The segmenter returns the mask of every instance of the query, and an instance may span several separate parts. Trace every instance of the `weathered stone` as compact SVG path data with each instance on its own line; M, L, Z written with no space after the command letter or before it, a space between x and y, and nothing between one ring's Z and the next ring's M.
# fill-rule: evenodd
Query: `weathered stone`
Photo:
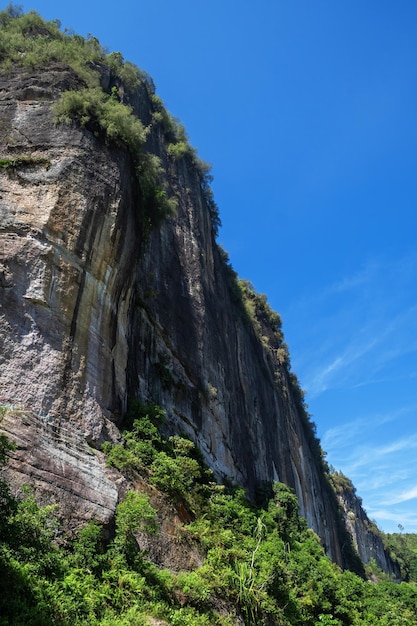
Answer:
M17 446L16 452L11 456L6 472L13 494L18 495L24 485L30 484L39 500L44 504L59 503L60 507L59 513L67 522L67 528L75 527L80 523L93 519L106 525L112 519L118 499L118 489L122 486L124 481L118 473L105 467L103 455L88 446L82 433L67 422L63 423L51 418L38 416L29 411L17 410L9 410L1 422L1 429Z
M354 546L363 563L367 564L374 560L378 567L395 579L400 580L400 571L397 563L393 563L382 542L380 536L375 530L374 523L370 521L361 505L361 501L351 489L345 489L338 494L338 498L343 512L346 526L352 538Z
M118 425L130 396L157 403L167 409L167 430L186 432L196 442L216 476L244 485L252 496L260 484L278 479L292 486L299 497L301 513L320 536L331 558L343 564L334 510L306 430L290 390L286 369L257 335L230 289L230 273L215 243L209 212L202 193L200 176L190 159L173 160L168 157L162 133L154 127L146 146L156 152L166 166L168 191L178 197L178 214L144 240L139 227L138 193L129 155L121 149L108 148L90 133L73 125L55 125L50 104L60 91L78 84L73 72L61 66L53 66L50 71L17 70L0 80L0 158L30 157L33 163L17 164L0 172L0 401L32 411L33 423L28 432L14 412L8 417L8 430L19 445L12 470L29 478L35 465L37 490L56 493L58 499L64 492L68 510L80 508L77 493L65 483L67 469L84 485L91 470L97 483L107 484L105 503L98 504L93 493L90 514L110 518L117 499L103 467L82 441L98 446L106 439L118 440ZM145 87L129 97L133 108L146 125L150 122L152 109ZM45 425L58 423L60 432L83 433L65 440L54 439ZM68 456L64 464L51 466L49 457L58 456L66 445ZM36 458L26 454L31 437L40 450Z

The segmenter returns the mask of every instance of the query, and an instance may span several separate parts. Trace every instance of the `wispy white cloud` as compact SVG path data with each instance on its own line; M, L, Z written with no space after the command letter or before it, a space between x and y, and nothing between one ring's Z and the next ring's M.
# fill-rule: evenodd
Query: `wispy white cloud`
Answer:
M404 509L394 509L396 510L381 508L368 508L368 516L372 519L376 520L379 527L386 532L398 532L400 523L405 532L413 533L417 532L417 512Z
M344 389L373 384L380 378L391 380L393 372L387 376L385 369L390 369L396 361L417 351L417 296L415 290L417 278L417 254L390 263L371 261L363 268L350 276L343 277L320 292L301 299L292 311L291 316L300 316L297 325L306 328L303 345L299 342L293 360L294 366L309 396L313 398L331 389ZM307 315L316 320L314 326L304 319Z
M287 337L291 351L293 367L307 393L307 400L313 413L329 463L351 478L368 511L389 532L394 532L398 523L417 531L417 512L416 508L417 444L417 390L415 386L417 345L417 253L393 260L373 259L349 275L343 276L317 293L307 294L294 305L288 316L295 329L296 345L292 345L291 335Z
M390 372L389 374L383 375L378 376L376 371L375 375L371 375L366 379L358 381L357 383L350 386L351 389L358 389L370 385L376 385L386 383L397 383L402 381L411 380L417 378L417 371L408 371L402 373L394 374Z
M413 412L417 412L417 405L410 405L408 406L400 407L393 411L380 413L366 414L353 420L341 423L326 430L323 436L322 441L324 449L329 452L335 450L341 450L349 448L353 457L357 457L357 450L352 448L352 442L358 442L363 448L362 441L369 439L369 433L373 433L384 425L399 420Z
M396 470L391 466L386 466L375 469L375 471L367 472L367 474L360 483L358 483L359 489L366 480L366 490L385 494L391 485L397 485L406 480L410 479L410 473L414 478L414 472L412 472L406 468L401 468ZM380 504L387 504L391 503L391 499L384 497L380 502Z
M328 289L325 296L333 295L332 294L344 292L368 285L369 285L377 273L379 268L378 264L375 260L371 260L364 267L351 276L344 277L339 281L332 284Z
M321 370L314 373L312 378L304 381L305 386L309 390L309 394L313 396L326 390L330 378L346 365L346 356L339 356Z
M398 453L406 452L408 457L411 451L417 449L417 435L410 437L405 437L381 446L377 446L370 444L360 444L356 446L351 450L350 455L345 457L344 464L347 472L349 476L353 476L362 468L369 468L376 472L378 465L384 460L390 457L394 457ZM390 463L380 468L385 472L390 469Z
M337 356L327 365L322 368L318 365L315 371L304 381L304 385L312 397L324 392L330 387L336 387L347 384L346 378L349 370L361 359L368 354L383 340L383 336L375 337L364 343L360 342L355 339L351 345L347 347L341 355ZM365 334L363 331L359 334Z
M401 493L397 496L385 503L387 504L396 504L408 501L417 498L417 485Z
M400 358L417 351L417 304L398 315L387 324L374 322L356 329L356 334L347 339L348 343L343 352L335 356L329 355L331 360L327 365L315 364L303 383L309 393L313 397L331 388L352 388L374 383L378 374L388 365ZM392 380L392 373L389 378L385 377L386 380ZM411 371L406 377L411 376Z
M340 450L348 446L360 436L369 425L369 418L359 418L355 420L338 424L338 425L326 430L322 439L323 448L328 452L336 449Z
M417 473L417 433L412 433L408 436L400 436L391 440L376 444L373 435L384 429L382 423L391 424L391 431L395 423L413 413L413 407L405 407L392 414L376 415L368 421L364 418L329 429L324 436L324 446L329 445L329 462L349 476L357 489L358 494L362 497L369 516L376 519L386 532L396 532L396 524L400 523L407 527L409 532L417 531L417 512L415 502L417 495L416 477Z

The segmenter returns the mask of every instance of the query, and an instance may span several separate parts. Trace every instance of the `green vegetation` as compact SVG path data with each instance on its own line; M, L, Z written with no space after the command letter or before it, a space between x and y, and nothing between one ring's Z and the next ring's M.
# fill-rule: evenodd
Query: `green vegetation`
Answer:
M168 197L161 164L157 156L146 151L144 145L149 131L135 115L131 107L121 101L124 89L133 91L143 84L150 89L151 82L146 74L130 63L125 62L119 53L108 54L95 37L84 38L69 32L61 32L59 21L46 22L34 10L24 15L19 7L10 6L0 13L0 68L9 72L15 66L32 67L46 67L53 63L61 63L71 67L79 78L79 89L64 92L53 107L57 123L78 123L110 146L122 146L128 150L134 166L138 185L141 220L145 233L161 224L165 218L175 213L177 201L174 197ZM110 84L107 91L102 88L100 79L105 66L110 70ZM9 166L5 159L3 167Z
M353 495L357 498L356 493L356 489L353 484L351 480L347 477L340 471L336 471L332 468L330 468L329 473L331 482L334 490L337 494L341 494L345 492L351 493Z
M116 52L108 54L105 49L96 38L90 35L85 38L66 29L62 32L59 20L45 21L35 10L24 14L21 6L9 4L7 8L0 12L0 67L4 70L10 70L16 67L44 67L52 63L61 63L71 66L87 87L97 87L100 83L99 65L102 64L110 69L115 77L128 88L132 90L137 89L141 82L151 85L152 81L148 75L130 62L125 62L122 55Z
M238 283L245 310L257 334L265 346L275 349L283 348L283 343L282 322L279 314L272 310L264 294L258 294L255 290L252 284L248 281L240 279Z
M107 145L123 146L127 148L134 164L140 193L142 212L142 222L145 232L161 225L165 218L174 215L178 201L173 197L168 197L163 180L163 170L159 159L156 155L145 152L143 148L148 131L134 114L130 107L121 103L115 86L110 94L105 92L99 86L64 92L54 107L57 122L68 123L75 121L92 132L95 136L104 140Z
M0 405L0 423L6 414L8 410L8 407L4 405Z
M160 429L165 417L164 411L155 405L144 405L135 401L128 411L126 420L127 426L123 433L125 443L112 446L109 442L103 445L103 450L107 455L107 463L130 476L136 473L148 479L150 483L173 498L176 502L182 502L192 511L201 497L202 486L211 478L211 473L199 464L199 455L192 442L177 435L164 439L160 436Z
M150 152L145 145L149 134L161 127L165 139L167 155L173 162L186 157L197 174L203 199L209 212L215 236L220 225L219 213L210 186L212 179L209 173L210 167L198 157L196 149L190 146L184 127L167 112L159 97L154 92L154 86L150 77L132 63L125 61L119 52L108 53L96 38L91 36L85 38L66 30L62 32L59 20L45 21L34 10L24 14L21 7L10 5L0 13L0 70L9 71L16 67L46 67L52 64L60 63L71 67L78 77L79 85L77 89L64 92L53 108L57 123L76 123L90 131L109 146L123 146L128 150L133 163L138 185L142 227L147 234L152 228L159 227L166 218L175 214L178 199L168 195L165 173L159 158ZM140 86L144 87L153 109L151 126L145 128L129 104L132 95ZM110 75L108 87L104 90L101 79L107 69Z
M161 99L156 94L152 94L151 99L153 104L154 110L152 115L154 123L160 127L168 144L167 149L167 153L175 161L185 158L198 175L203 199L209 212L214 237L217 237L221 222L218 207L214 199L214 195L210 185L212 184L213 178L210 173L211 168L209 164L202 160L197 154L197 150L190 145L187 134L183 125L166 110Z
M25 155L21 155L10 158L0 158L0 169L14 169L21 166L41 165L47 168L51 167L50 166L50 162L48 159L40 157L33 157Z
M108 144L119 142L128 146L131 153L138 160L140 156L142 146L146 138L146 132L140 120L135 117L131 109L121 104L116 93L107 94L97 87L64 92L55 107L56 118L60 122L69 122L76 119L82 126L90 128L98 137L100 133Z
M93 521L80 529L76 538L65 542L60 534L58 512L54 506L38 507L30 490L18 500L11 495L5 483L0 483L0 625L137 626L151 624L151 617L171 626L231 626L239 615L247 626L275 625L280 626L376 626L411 626L417 624L417 586L407 583L395 584L386 579L378 584L366 581L349 571L343 572L326 557L317 537L298 515L298 501L289 487L279 483L273 484L270 499L260 507L248 502L241 488L228 489L214 482L211 473L204 467L192 442L180 436L165 439L160 432L165 413L158 407L134 403L127 416L123 446L104 445L110 463L118 468L146 491L130 491L118 506L113 537L105 541L102 528ZM151 494L157 494L156 488L169 495L191 521L182 525L177 538L178 550L191 549L200 553L202 566L178 572L158 568L137 545L136 534L158 538L163 511L159 511ZM0 440L0 462L4 464L12 446L4 436Z
M270 306L265 295L256 293L251 283L247 281L238 279L237 275L233 276L233 270L229 270L231 281L235 283L234 290L243 306L244 313L270 357L271 368L275 373L275 382L284 397L291 398L296 408L314 459L319 469L319 475L328 473L328 468L320 442L316 435L316 425L311 419L305 399L305 392L302 388L296 375L291 369L291 363L287 345L284 341L281 318Z
M274 376L274 382L287 406L296 413L311 455L311 459L317 469L317 475L321 483L321 489L326 493L328 502L332 510L340 541L343 546L344 565L362 577L365 573L364 567L353 546L351 537L347 531L343 515L336 497L335 481L332 481L332 471L326 460L326 455L317 436L316 425L312 419L305 401L305 394L296 375L291 369L291 363L287 345L284 341L280 316L269 305L265 295L256 293L250 282L240 279L234 270L224 249L218 245L219 256L227 282L231 298L244 322L250 325L265 350L265 357L269 360L270 370L264 372L267 377L270 371ZM264 492L268 494L268 486L259 486ZM375 533L380 534L375 526Z
M151 617L171 626L232 626L239 615L246 625L410 626L417 623L416 544L412 535L387 536L386 543L401 565L406 582L397 585L386 579L376 585L350 571L343 572L326 557L318 538L298 515L298 502L292 490L280 483L265 486L259 505L247 501L243 489L217 485L191 440L179 435L163 438L164 411L156 406L133 403L126 417L122 444L102 446L109 466L119 469L135 486L118 505L114 525L105 529L93 521L81 528L76 537L64 537L57 506L39 507L31 490L24 490L19 499L13 495L5 479L0 479L0 625L142 626L151 623ZM108 54L96 39L61 31L59 21L46 22L35 12L24 13L12 5L0 13L0 69L11 72L17 67L44 67L57 62L73 68L80 88L65 92L53 107L57 123L81 125L106 146L126 149L133 165L137 183L142 226L146 234L175 211L175 199L168 196L162 161L148 150L152 136L162 136L166 146L165 167L177 168L183 159L195 169L215 235L221 222L214 202L208 165L201 161L189 143L183 126L168 113L154 91L151 79L118 53ZM299 413L305 434L330 497L335 496L326 477L328 468L305 403L304 394L291 367L279 316L271 310L264 296L255 293L250 284L239 280L222 249L219 256L227 269L233 300L237 302L276 366L276 382L289 397ZM158 539L164 510L157 503L171 501L184 521L176 537L179 548L199 553L202 565L179 572L157 567L139 547L138 536L145 535L149 543ZM153 108L151 125L146 128L133 112L130 95L143 85ZM21 154L0 160L1 169L50 164L48 160ZM0 435L0 470L14 447L4 435ZM173 384L169 368L162 357L157 366L166 387ZM329 474L336 490L352 486L344 476ZM106 89L101 86L103 67L111 74ZM208 383L207 394L214 399L218 391ZM8 407L0 407L1 420ZM351 544L346 536L346 553Z
M399 525L400 531L399 533L387 534L382 535L385 544L390 554L391 558L397 562L400 568L402 579L408 582L417 583L417 534L404 533L401 525Z

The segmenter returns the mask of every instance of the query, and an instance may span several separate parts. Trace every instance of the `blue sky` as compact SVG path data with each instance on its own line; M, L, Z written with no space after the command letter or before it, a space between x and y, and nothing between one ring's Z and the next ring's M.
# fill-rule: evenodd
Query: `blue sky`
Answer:
M329 462L352 479L368 513L387 532L397 531L400 523L407 532L417 532L417 189L417 3L413 0L313 0L212 0L209 4L197 1L80 0L58 3L54 0L29 0L23 4L25 10L34 9L47 19L57 18L81 35L92 34L112 51L116 49L151 75L168 109L183 122L201 157L213 164L214 190L223 223L219 238L240 276L251 281L259 292L266 293L271 306L281 314L294 369L307 393L307 401Z

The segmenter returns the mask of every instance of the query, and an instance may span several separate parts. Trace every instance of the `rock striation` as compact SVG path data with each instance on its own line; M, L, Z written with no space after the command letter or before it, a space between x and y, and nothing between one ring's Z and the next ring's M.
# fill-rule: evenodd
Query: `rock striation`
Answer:
M11 457L6 472L16 494L29 483L31 487L44 503L59 503L61 516L68 520L67 530L75 528L81 523L94 519L103 524L108 524L114 513L118 500L118 495L125 481L114 471L105 467L102 456L88 446L82 433L46 417L40 417L29 411L12 409L7 412L1 423L1 429L16 445L16 451Z
M99 449L104 440L119 440L119 427L130 397L155 402L166 408L168 430L185 432L196 442L217 478L244 485L253 498L261 485L277 479L294 487L300 503L300 512L321 538L331 559L346 566L334 500L292 388L288 370L267 321L260 319L254 326L233 289L233 273L216 243L200 173L189 157L174 158L169 152L162 127L153 121L154 104L145 82L134 94L125 89L125 96L149 132L145 150L157 155L165 168L168 193L178 199L177 214L145 236L140 221L141 197L129 152L121 147L109 147L93 133L74 124L55 124L51 105L63 91L81 86L80 80L71 68L56 63L41 70L15 69L0 77L0 158L9 164L0 174L0 404L17 407L0 426L19 444L11 470L18 484L31 479L40 495L53 493L80 519L97 516L104 522L110 522L117 502L120 477L106 471ZM103 72L102 80L111 86L111 74Z
M362 506L362 502L360 498L356 496L355 490L352 484L338 490L337 497L341 507L346 527L352 539L354 547L363 563L367 564L373 561L385 572L389 574L393 579L400 580L401 576L398 564L393 562L383 544L378 533L376 532L375 525L368 517Z

